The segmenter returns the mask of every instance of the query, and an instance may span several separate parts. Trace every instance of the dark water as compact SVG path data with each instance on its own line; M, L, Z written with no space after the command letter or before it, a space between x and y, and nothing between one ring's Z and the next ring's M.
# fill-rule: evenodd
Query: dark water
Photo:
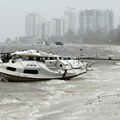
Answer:
M45 81L31 82L23 83L25 82L18 83L20 82L0 82L0 120L119 120L120 118L120 66L114 62L110 61L88 61L90 62L94 62L93 66L89 70L87 73L70 80L71 81L57 80ZM45 46L39 47L41 46L21 45L16 46L14 45L4 47L4 51L12 51L20 49L34 49L51 52L61 55L73 56L77 57L81 54L85 56L91 55L96 57L96 54L100 56L106 57L107 55L112 54L116 57L119 57L119 46L112 46L112 52L110 51L109 46L93 46L71 45L66 45L62 47L49 46ZM82 53L81 53L80 49L83 49ZM2 51L3 46L1 46Z

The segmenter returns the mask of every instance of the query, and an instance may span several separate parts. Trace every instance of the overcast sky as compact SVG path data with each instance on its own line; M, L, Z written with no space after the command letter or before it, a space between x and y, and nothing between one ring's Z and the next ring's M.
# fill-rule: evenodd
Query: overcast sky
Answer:
M120 0L0 0L0 41L5 41L7 37L9 37L13 39L16 37L23 36L25 35L25 18L26 14L34 12L35 13L40 13L43 17L47 18L60 17L63 15L64 9L65 11L67 7L72 7L76 9L76 12L86 9L108 9L113 10L115 18L115 26L120 22L119 17L120 19Z

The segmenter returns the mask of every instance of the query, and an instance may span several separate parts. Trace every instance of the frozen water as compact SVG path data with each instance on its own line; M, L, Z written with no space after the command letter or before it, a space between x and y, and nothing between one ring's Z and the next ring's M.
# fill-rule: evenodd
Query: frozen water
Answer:
M93 69L84 74L79 76L68 81L60 80L43 81L33 82L26 82L28 83L20 82L22 83L16 82L0 82L0 120L120 120L120 66L113 61L89 61L89 63L94 62L94 63L90 69ZM12 50L22 49L29 48L36 49L44 51L50 51L51 49L56 53L61 55L76 56L80 56L80 48L84 48L84 56L93 56L97 55L105 57L109 52L109 46L94 46L88 45L90 46L74 45L66 45L61 48L61 51L59 51L60 48L55 47L56 48L51 48L47 46L40 47L34 48L34 46L26 45L20 45L17 47L12 45L8 48L6 47L5 51ZM113 52L116 51L117 56L114 57L120 57L119 53L120 49L118 46L112 46ZM2 45L1 48L2 50Z

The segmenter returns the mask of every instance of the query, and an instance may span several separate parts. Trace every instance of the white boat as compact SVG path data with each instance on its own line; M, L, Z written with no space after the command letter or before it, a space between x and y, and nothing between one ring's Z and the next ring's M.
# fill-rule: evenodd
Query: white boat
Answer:
M64 58L57 55L54 55L49 53L41 52L34 50L28 50L24 51L19 51L2 56L1 59L3 61L0 66L0 71L1 79L11 81L34 81L43 80L60 79L70 79L84 73L86 73L86 64L83 63L78 60Z
M48 45L50 44L46 41L35 40L37 41L33 42L33 45L38 46L43 46Z

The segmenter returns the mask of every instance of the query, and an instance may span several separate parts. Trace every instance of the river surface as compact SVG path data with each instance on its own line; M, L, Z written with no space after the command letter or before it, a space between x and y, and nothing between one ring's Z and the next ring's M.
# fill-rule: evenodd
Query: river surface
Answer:
M79 76L68 81L55 79L48 81L26 82L0 82L0 120L120 120L120 66L119 62L109 61L88 61L89 64L92 64L87 73ZM65 56L72 56L76 57L85 56L95 56L106 57L111 55L117 58L120 58L119 54L120 50L120 46L103 46L81 45L65 45L61 47L51 46L45 46L39 47L41 46L21 45L1 45L0 48L1 52L8 52L17 50L22 49L35 49L47 52L51 52L57 54Z

